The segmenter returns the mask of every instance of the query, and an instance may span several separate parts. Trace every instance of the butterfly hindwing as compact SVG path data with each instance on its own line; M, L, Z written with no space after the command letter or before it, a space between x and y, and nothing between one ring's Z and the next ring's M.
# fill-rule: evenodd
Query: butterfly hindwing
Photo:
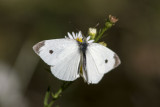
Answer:
M86 50L86 70L83 70L83 76L85 81L89 84L91 83L94 84L98 83L100 81L104 74L100 73L99 74L98 68L92 55L89 50Z
M62 80L71 81L72 81L79 77L79 72L78 72L80 60L80 53L79 55L78 51L75 51L69 55L61 60L61 62L56 63L55 66L51 67L51 70L54 75L58 78Z

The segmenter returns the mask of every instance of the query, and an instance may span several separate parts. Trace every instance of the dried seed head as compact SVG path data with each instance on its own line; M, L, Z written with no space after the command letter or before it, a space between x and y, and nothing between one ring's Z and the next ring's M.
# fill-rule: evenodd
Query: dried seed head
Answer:
M116 16L109 15L109 21L114 24L118 21L118 18L114 17Z

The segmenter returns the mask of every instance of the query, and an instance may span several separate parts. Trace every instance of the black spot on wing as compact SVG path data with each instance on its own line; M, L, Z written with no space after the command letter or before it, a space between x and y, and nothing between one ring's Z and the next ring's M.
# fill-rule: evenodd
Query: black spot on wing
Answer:
M41 50L39 49L45 45L45 41L42 41L33 46L33 51L34 49L35 53L39 54L41 52L38 50Z
M118 67L116 66L120 65L121 62L117 54L114 54L114 56L115 62L114 67Z
M106 58L105 63L108 63L108 60Z
M49 52L51 55L54 51L53 50L49 50Z

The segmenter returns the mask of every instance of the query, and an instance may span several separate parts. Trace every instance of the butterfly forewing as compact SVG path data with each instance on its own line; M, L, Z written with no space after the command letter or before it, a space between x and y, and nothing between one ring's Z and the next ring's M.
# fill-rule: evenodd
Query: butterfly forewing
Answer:
M79 77L78 73L78 69L80 61L80 55L78 43L74 40L68 39L54 39L52 40L48 40L37 43L33 48L34 50L47 64L51 66L51 71L57 78L68 81L71 81Z

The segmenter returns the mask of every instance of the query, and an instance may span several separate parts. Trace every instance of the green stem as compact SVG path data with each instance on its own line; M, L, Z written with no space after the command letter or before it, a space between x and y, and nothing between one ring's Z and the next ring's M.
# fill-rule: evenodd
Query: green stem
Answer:
M98 35L96 36L95 41L96 42L100 41L99 40L103 35L106 31L114 25L114 23L113 23L108 20L107 21L105 24L105 27L101 30L100 30Z
M64 82L59 89L55 94L53 93L50 93L50 92L50 88L47 90L44 101L44 107L52 107L53 103L54 105L55 100L56 100L60 97L62 92L70 86L73 82ZM50 94L51 94L52 98L52 100L48 105L48 99L49 101Z
M99 34L95 39L95 42L99 42L98 41L103 35L107 30L108 28L106 28L106 27L102 29Z
M61 88L53 95L52 93L52 97L55 99L53 100L57 99L58 99L58 98L62 92L62 88Z
M44 107L48 107L48 100L50 96L50 88L49 86L45 95L44 102Z
M52 107L53 103L54 105L55 100L52 100L47 107Z

